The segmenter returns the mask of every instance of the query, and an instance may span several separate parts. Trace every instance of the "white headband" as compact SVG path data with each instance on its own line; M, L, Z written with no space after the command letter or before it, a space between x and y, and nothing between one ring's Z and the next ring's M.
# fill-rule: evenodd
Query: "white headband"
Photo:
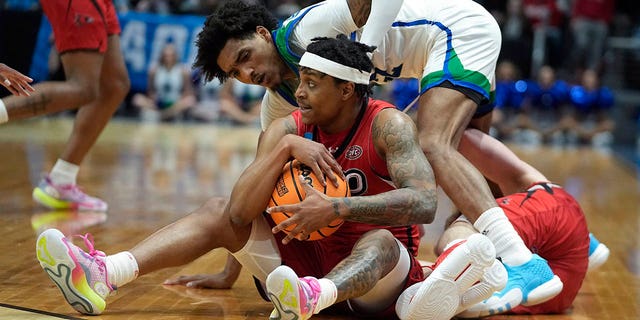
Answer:
M370 73L358 70L358 69L343 65L312 53L306 52L302 56L299 65L313 69L324 73L336 78L356 83L357 84L362 84L369 85Z

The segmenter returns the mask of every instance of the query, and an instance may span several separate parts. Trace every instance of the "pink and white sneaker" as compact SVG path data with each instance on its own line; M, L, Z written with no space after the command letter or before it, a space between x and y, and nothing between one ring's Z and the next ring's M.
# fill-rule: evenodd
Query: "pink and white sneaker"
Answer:
M108 279L104 253L94 249L92 238L89 234L77 237L82 238L89 252L84 251L75 245L58 230L54 229L48 229L39 236L36 243L36 254L41 266L54 283L58 286L69 305L82 314L95 315L102 313L106 306L105 298L114 292L115 287L111 285Z
M46 207L57 210L62 209L88 210L105 212L108 208L107 203L98 198L87 195L76 185L55 185L47 174L39 183L37 187L33 189L32 198L38 203Z
M305 320L310 318L314 313L320 294L320 285L317 279L313 277L309 277L299 278L295 272L289 267L284 265L278 267L268 275L266 282L267 292L270 299L275 307L274 311L269 315L271 320L281 319L296 320Z

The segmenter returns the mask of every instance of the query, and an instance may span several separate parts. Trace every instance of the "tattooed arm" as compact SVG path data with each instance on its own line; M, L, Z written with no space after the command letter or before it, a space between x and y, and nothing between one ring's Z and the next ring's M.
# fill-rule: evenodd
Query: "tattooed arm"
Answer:
M401 225L431 223L434 218L437 205L436 185L432 169L419 144L415 125L409 117L394 109L386 109L378 114L372 126L372 138L377 151L386 161L389 173L397 189L375 195L335 199L333 204L337 215L347 220L384 225Z
M391 26L400 10L404 0L347 0L348 5L353 19L358 27L366 26L363 30L360 42L373 46L378 46Z

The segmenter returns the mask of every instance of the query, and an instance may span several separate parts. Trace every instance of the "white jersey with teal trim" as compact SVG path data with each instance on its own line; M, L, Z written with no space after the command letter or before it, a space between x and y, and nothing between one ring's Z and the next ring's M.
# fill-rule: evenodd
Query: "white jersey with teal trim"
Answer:
M495 20L482 6L471 0L405 0L394 22L374 52L372 60L376 69L371 81L383 84L397 78L420 78L421 93L447 80L455 85L469 88L481 94L488 101L495 86L494 72L500 48L500 30ZM339 34L345 34L357 41L363 29L358 29L352 18L346 0L328 0L303 9L285 21L281 27L274 32L274 41L281 55L292 69L297 68L297 63L308 44L316 37L334 37ZM264 130L274 118L285 116L295 109L295 103L273 90L269 90L263 101L261 121Z

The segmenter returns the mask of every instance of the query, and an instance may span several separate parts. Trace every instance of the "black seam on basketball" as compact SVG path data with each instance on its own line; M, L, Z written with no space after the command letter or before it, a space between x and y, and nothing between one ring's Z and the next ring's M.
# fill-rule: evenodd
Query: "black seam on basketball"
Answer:
M340 227L342 225L342 221L340 222L339 222L336 224L330 224L327 226L325 227L333 229Z
M298 176L294 175L293 165L293 161L291 161L289 165L289 170L291 174L292 178L292 182L294 185L294 189L295 189L298 196L300 202L303 201L303 198L299 190L298 191L297 177Z
M271 196L271 199L274 204L274 206L279 206L279 205L273 196L273 193Z

